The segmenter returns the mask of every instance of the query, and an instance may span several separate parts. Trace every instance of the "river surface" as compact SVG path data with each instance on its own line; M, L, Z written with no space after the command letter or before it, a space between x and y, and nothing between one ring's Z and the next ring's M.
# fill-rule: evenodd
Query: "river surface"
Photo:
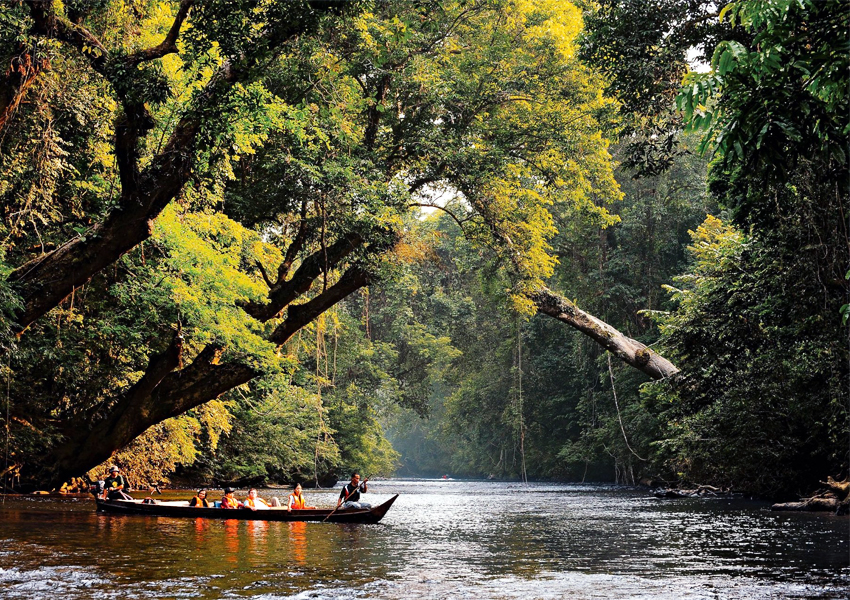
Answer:
M850 519L823 514L771 513L767 504L741 500L693 499L655 499L644 490L600 485L522 484L451 480L388 480L370 482L370 492L362 498L377 504L397 493L402 494L380 525L359 525L161 518L96 514L92 499L47 497L7 498L0 503L0 599L148 598L449 600L564 599L777 599L850 598ZM306 491L308 503L330 506L339 490ZM283 495L289 492L262 490L260 496Z

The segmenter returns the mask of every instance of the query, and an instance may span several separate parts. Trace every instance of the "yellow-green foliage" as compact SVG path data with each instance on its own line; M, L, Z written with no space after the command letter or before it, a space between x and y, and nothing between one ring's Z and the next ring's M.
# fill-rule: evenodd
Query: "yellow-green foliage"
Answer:
M90 479L103 479L108 465L113 463L118 464L129 478L133 487L139 489L145 489L148 485L163 481L168 481L167 477L178 464L191 464L197 457L195 440L202 430L197 419L186 416L173 418L152 427L138 437L128 446L115 454L105 463L93 469L87 474Z
M557 232L551 212L592 215L603 228L618 221L616 216L609 213L606 206L622 197L612 172L612 161L597 116L614 105L601 95L601 80L575 58L576 40L581 28L581 12L571 3L540 0L507 2L500 18L484 13L461 23L446 43L440 59L439 85L478 90L484 104L469 125L473 133L468 144L457 150L460 159L472 169L460 182L459 201L470 204L484 219L486 226L479 234L482 242L495 243L504 261L512 266L518 279L512 294L516 305L527 312L531 305L522 296L552 274L555 260L548 242ZM423 85L430 80L423 74Z
M149 484L169 481L168 477L178 465L190 465L196 460L201 449L198 442L202 431L207 441L204 450L215 450L222 435L229 433L233 425L233 418L225 403L216 400L207 403L193 410L189 414L167 420L149 429L125 448L115 454L107 461L87 473L90 480L102 479L109 465L118 464L130 478L133 486L142 489Z
M264 339L265 326L246 314L237 304L242 301L261 301L268 290L264 283L246 274L241 268L259 261L269 265L281 260L280 252L273 246L263 243L258 233L242 226L220 213L209 210L198 212L183 212L175 207L166 210L156 223L155 239L167 250L166 273L160 285L168 290L180 314L181 322L174 325L183 327L190 344L199 349L211 341L226 347L232 354L266 369L275 370L281 366L274 345Z
M247 302L266 302L269 288L259 275L258 262L274 273L302 221L308 225L305 241L289 272L299 269L300 261L355 232L367 241L316 281L312 290L294 301L301 305L357 262L385 280L400 274L400 266L435 257L426 240L409 235L410 208L437 190L453 198L450 203L467 222L464 233L489 264L501 269L490 282L525 314L534 311L525 294L552 276L557 262L549 244L565 221L579 216L604 227L618 220L607 209L619 196L601 120L614 105L601 94L602 81L576 59L582 12L571 3L554 0L447 0L434 15L405 0L360 4L265 53L257 38L300 10L287 2L198 2L181 29L177 53L123 70L122 56L160 44L172 24L180 2L99 0L99 10L81 16L81 22L109 48L111 76L93 70L85 57L101 51L49 39L51 67L34 88L40 94L0 140L0 200L6 198L17 221L4 226L21 237L8 243L17 265L76 236L84 238L121 202L135 201L116 170L114 144L121 101L137 100L151 115L137 149L144 182L157 190L157 171L147 171L181 122L197 122L197 136L174 151L187 153L191 175L162 214L154 214L154 235L86 283L85 299L56 309L56 335L56 357L62 408L69 415L108 408L144 373L152 354L161 351L178 329L184 337L183 367L211 342L225 349L220 360L247 363L269 379L245 388L238 417L267 430L270 438L293 437L296 449L271 457L272 465L232 463L234 473L286 472L287 468L303 469L318 454L327 466L356 464L372 472L389 471L395 458L376 422L375 405L426 396L424 384L413 394L394 378L389 366L399 353L414 372L442 371L458 354L449 339L409 324L404 351L371 341L351 350L369 364L362 378L336 390L331 368L298 368L329 357L321 339L340 328L355 336L361 325L349 315L344 328L335 314L308 325L284 353L266 340L279 321L258 322L241 308ZM151 456L151 470L191 460L199 435L212 449L230 425L227 407L215 406L155 427L133 447ZM303 419L303 432L273 419L252 421L251 410L266 411L267 396L279 399L281 414ZM231 59L244 79L200 93L226 59ZM329 396L340 401L332 422L309 423ZM73 19L74 5L56 3L59 19ZM293 390L297 383L303 394L315 394L308 407ZM38 400L55 416L51 392ZM243 58L255 68L240 71ZM133 469L155 476L138 463ZM415 180L429 182L411 191Z
M743 234L732 226L711 215L707 215L705 221L694 231L688 230L693 242L687 248L694 260L694 267L691 273L678 276L673 280L682 287L666 285L662 286L680 306L680 312L687 314L698 308L702 301L702 295L707 290L701 289L717 284L712 280L721 273L735 270L740 248L745 239ZM659 329L666 335L673 334L678 324L678 319L659 315Z

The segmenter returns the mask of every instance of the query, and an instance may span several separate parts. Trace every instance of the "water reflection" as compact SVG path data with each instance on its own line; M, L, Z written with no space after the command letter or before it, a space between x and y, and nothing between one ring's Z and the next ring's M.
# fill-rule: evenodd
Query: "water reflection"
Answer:
M538 598L850 598L850 519L825 516L771 513L764 504L718 500L658 500L634 489L593 486L495 484L486 482L394 480L370 484L373 503L402 494L383 522L376 526L321 523L271 523L256 521L152 518L96 515L91 502L77 499L18 499L0 506L0 598L78 598L309 598L360 598L418 600ZM316 492L316 505L332 505L337 491Z
M292 522L286 524L289 530L289 536L291 555L297 566L305 566L307 562L307 522Z
M214 549L214 553L220 551L223 558L227 563L234 566L239 564L239 552L240 542L239 529L240 521L235 519L229 519L222 522L223 528L223 538L222 543L218 548Z

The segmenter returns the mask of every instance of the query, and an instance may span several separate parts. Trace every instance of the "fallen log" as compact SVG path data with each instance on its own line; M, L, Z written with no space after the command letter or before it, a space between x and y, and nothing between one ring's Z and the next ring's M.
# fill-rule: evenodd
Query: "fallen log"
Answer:
M831 489L839 499L843 501L850 497L850 478L846 479L843 481L836 481L830 476L828 476L827 481L822 483Z
M778 503L771 506L771 510L778 511L808 511L831 512L837 515L843 515L850 514L850 478L843 481L836 481L830 475L825 482L820 482L830 488L808 498L803 498L797 502Z
M823 511L836 512L841 503L836 497L824 497L817 497L805 498L800 501L796 502L779 503L771 505L771 510L776 511Z

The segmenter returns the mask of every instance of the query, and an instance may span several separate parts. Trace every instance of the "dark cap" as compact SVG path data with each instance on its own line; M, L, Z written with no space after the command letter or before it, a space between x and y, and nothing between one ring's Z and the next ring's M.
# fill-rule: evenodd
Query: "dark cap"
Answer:
M230 494L235 492L236 491L232 488L228 487L224 489L224 493L226 494Z

